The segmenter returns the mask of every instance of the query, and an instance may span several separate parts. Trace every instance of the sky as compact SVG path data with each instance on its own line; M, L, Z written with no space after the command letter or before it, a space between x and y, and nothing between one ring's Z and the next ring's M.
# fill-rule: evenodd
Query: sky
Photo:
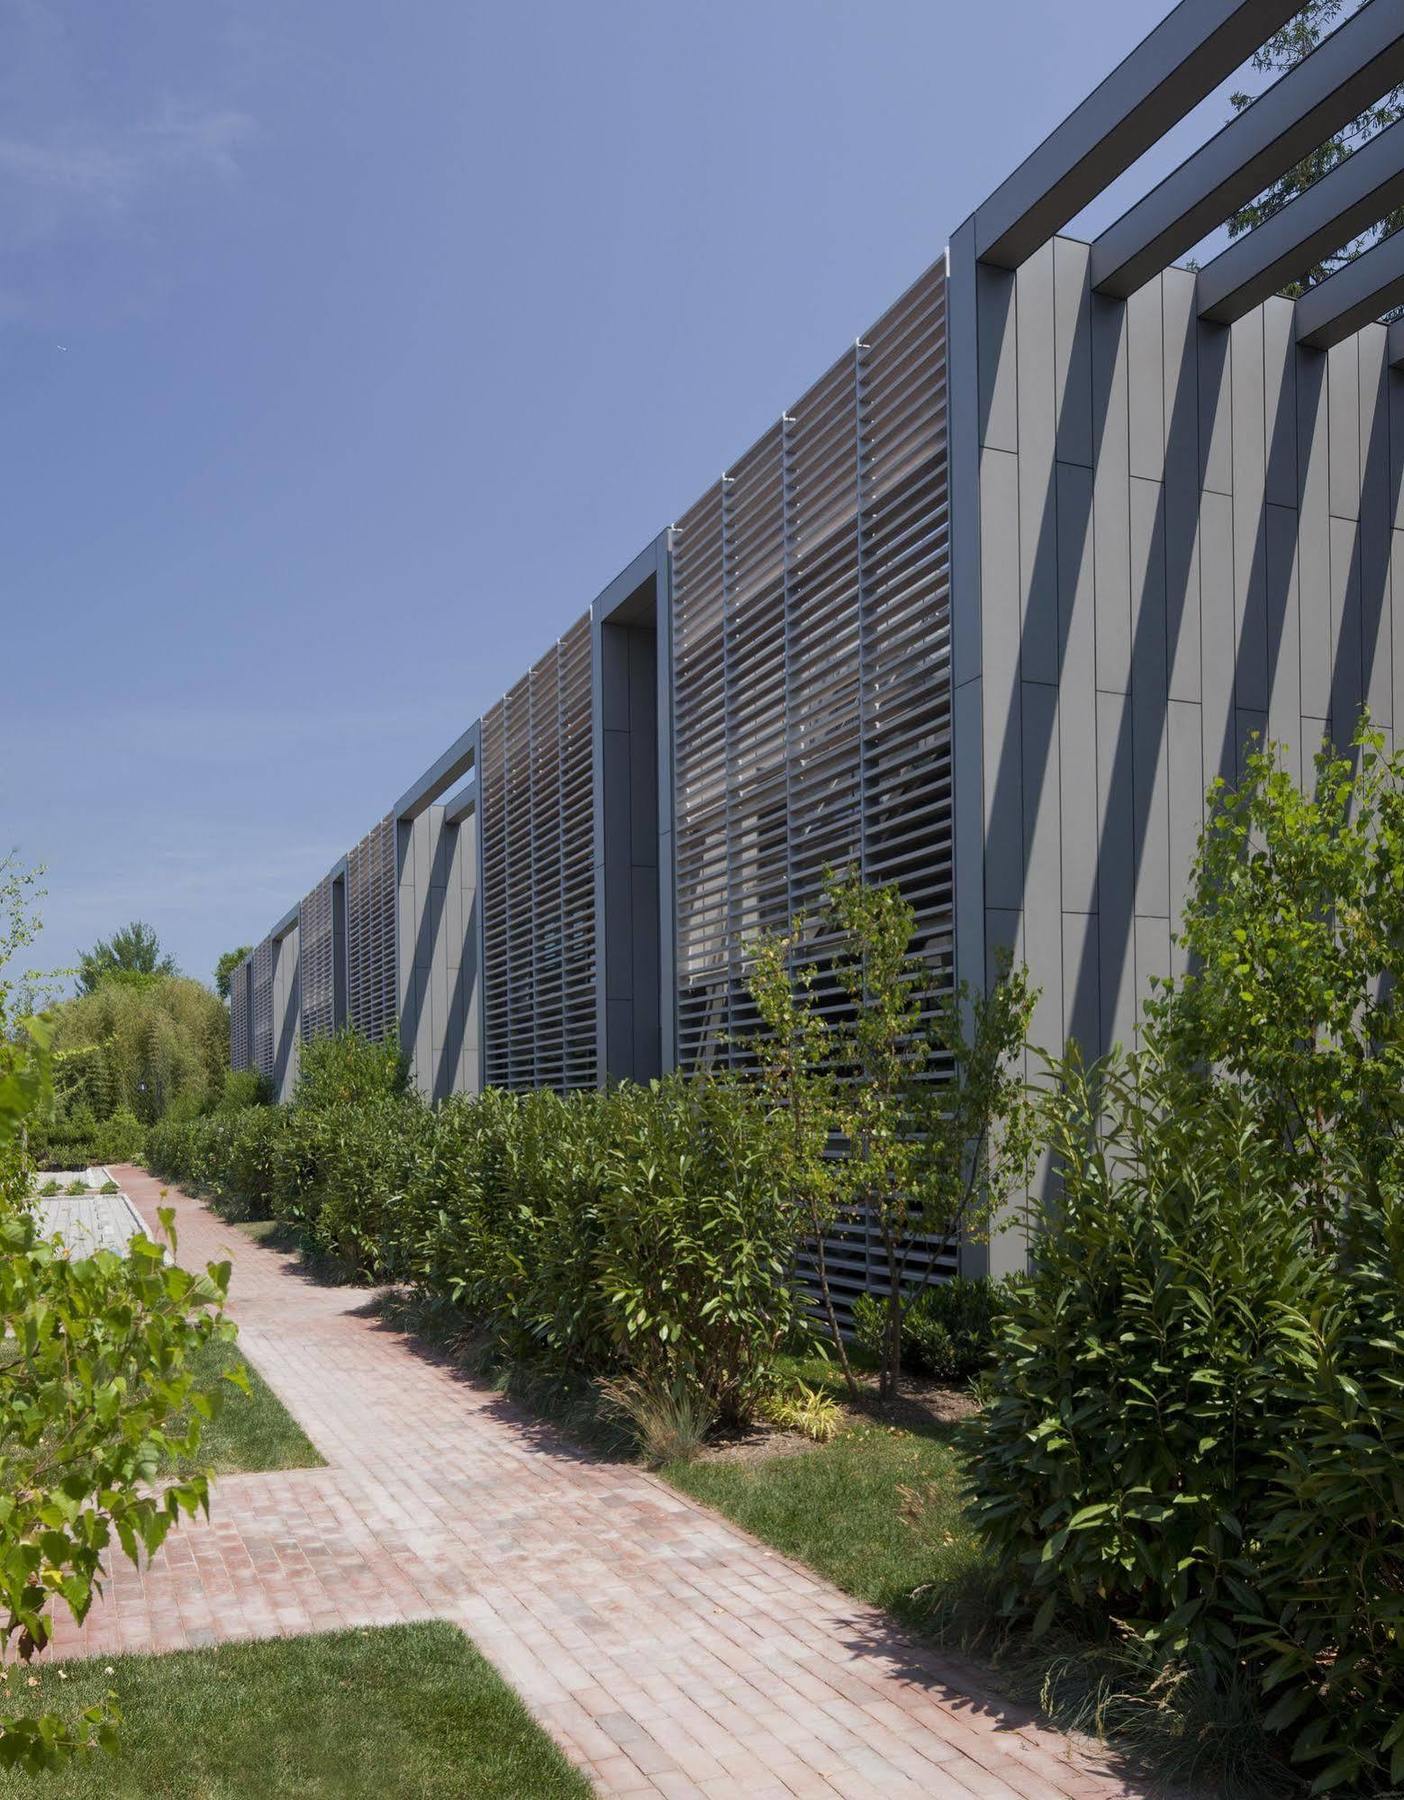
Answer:
M258 939L438 754L940 253L956 226L1162 15L1168 0L619 0L123 0L0 0L0 849L46 869L37 965L53 969L134 916L149 920L185 971L207 979L221 950ZM1228 113L1222 90L1079 223L1103 225Z

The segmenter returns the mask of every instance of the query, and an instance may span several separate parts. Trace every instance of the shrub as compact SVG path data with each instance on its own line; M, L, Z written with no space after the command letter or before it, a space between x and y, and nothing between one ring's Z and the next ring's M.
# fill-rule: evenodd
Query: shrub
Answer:
M901 1355L904 1368L951 1385L965 1385L987 1368L994 1354L995 1330L1004 1285L984 1279L954 1278L924 1285L909 1292L902 1313ZM870 1294L859 1296L853 1307L855 1337L873 1356L881 1355L887 1326L884 1304Z
M153 1128L148 1155L158 1173L212 1189L260 1216L278 1217L367 1277L405 1282L429 1301L453 1306L515 1358L585 1378L633 1371L658 1387L691 1386L715 1416L741 1418L757 1404L776 1353L801 1315L790 1272L802 1220L775 1179L775 1127L756 1095L744 1086L673 1078L646 1088L625 1085L609 1093L489 1093L428 1108L384 1080L352 1102L330 1099L319 1074L308 1099L289 1106L253 1107ZM342 1047L330 1063L338 1071L365 1066ZM387 1057L364 1060L386 1075Z
M236 1111L249 1106L270 1104L273 1097L270 1083L260 1071L250 1068L238 1070L225 1070L222 1092L218 1104L222 1110Z
M139 1120L129 1111L121 1109L104 1120L95 1120L86 1110L74 1118L57 1122L41 1120L32 1128L29 1143L30 1153L40 1168L76 1168L138 1159L144 1154L146 1133Z
M1237 793L1215 792L1180 937L1188 973L1163 986L1146 1022L1141 1055L1087 1075L1065 1062L1041 1111L1060 1188L1034 1242L1032 1277L1014 1288L1001 1331L993 1400L967 1430L973 1508L1012 1608L1032 1607L1041 1626L1062 1609L1136 1649L1170 1681L1221 1697L1255 1693L1261 1721L1320 1791L1375 1792L1404 1778L1404 1541L1398 1473L1404 1453L1404 1194L1398 1124L1404 1071L1404 759L1362 731L1354 759L1323 756L1307 795L1265 754L1251 757Z
M402 1096L407 1089L408 1064L393 1036L377 1043L367 1040L349 1027L304 1045L300 1049L296 1102L301 1107L327 1107Z

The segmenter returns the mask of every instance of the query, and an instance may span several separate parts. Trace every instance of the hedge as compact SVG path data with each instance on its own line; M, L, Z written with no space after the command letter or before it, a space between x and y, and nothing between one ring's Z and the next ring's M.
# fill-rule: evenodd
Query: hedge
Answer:
M626 1371L697 1384L724 1420L746 1416L760 1396L777 1350L805 1316L791 1273L803 1222L778 1187L775 1127L755 1095L737 1084L671 1078L643 1087L626 1084L606 1094L500 1093L451 1098L433 1109L394 1091L241 1111L157 1125L148 1136L148 1161L158 1173L242 1203L254 1216L281 1220L297 1229L312 1248L339 1256L366 1279L406 1283L429 1299L451 1305L494 1335L510 1354L585 1377Z

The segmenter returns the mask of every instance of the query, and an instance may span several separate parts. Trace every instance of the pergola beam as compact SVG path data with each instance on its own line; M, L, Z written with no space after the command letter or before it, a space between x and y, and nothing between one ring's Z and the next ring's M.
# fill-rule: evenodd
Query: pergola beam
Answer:
M397 820L408 821L418 817L441 795L458 782L475 767L478 755L479 726L475 723L452 744L398 800L394 808L394 815Z
M976 211L975 250L980 260L1014 269L1059 230L1298 11L1300 0L1181 0L1174 9Z
M1371 0L1094 240L1091 255L1092 286L1111 296L1125 298L1168 266L1404 79L1404 9L1397 0ZM1336 248L1353 234L1347 230L1331 248Z
M1305 347L1326 350L1404 302L1404 231L1399 231L1377 244L1305 294L1296 304L1296 340Z
M1216 323L1232 323L1404 204L1404 123L1402 119L1376 136L1253 231L1239 238L1200 270L1197 287L1197 308L1201 316Z

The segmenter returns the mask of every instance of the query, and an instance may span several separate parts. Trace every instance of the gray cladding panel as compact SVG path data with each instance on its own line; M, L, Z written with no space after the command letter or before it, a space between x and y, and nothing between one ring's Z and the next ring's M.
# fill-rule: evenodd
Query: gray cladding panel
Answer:
M1202 824L1204 787L1218 774L1235 778L1254 732L1280 742L1286 767L1300 777L1326 730L1343 742L1363 702L1392 727L1404 689L1394 652L1396 598L1404 603L1404 532L1400 532L1404 371L1388 369L1383 326L1324 353L1294 343L1290 305L1273 299L1227 329L1195 319L1191 274L1172 269L1124 302L1084 293L1085 249L1061 242L1017 271L973 280L983 432L973 456L968 433L953 460L953 483L980 495L979 641L960 654L983 678L957 706L957 921L960 940L983 918L985 946L1016 936L1043 991L1036 1029L1049 1047L1071 1032L1093 1053L1134 1037L1136 1010L1152 979L1174 967L1173 937ZM974 947L957 941L962 970L975 968Z

